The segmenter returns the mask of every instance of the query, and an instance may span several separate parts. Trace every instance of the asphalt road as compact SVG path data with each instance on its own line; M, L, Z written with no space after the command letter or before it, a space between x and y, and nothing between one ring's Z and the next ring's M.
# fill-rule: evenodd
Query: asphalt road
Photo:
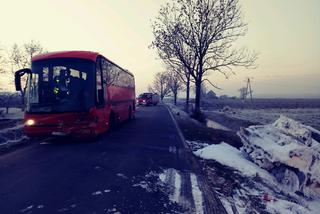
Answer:
M197 183L192 182L192 175L198 177L197 173L193 171L193 166L187 160L182 140L168 111L164 106L160 106L138 108L135 119L125 123L95 141L89 142L77 142L77 140L67 140L34 142L27 146L0 156L0 214L15 213L178 213L201 213L201 198L197 197ZM207 197L202 193L203 198Z

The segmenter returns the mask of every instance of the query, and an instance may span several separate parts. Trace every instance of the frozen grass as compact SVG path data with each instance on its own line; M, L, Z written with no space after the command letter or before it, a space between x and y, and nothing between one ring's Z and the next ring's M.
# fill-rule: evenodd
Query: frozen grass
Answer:
M269 109L231 109L223 113L225 116L242 120L250 121L251 122L261 124L266 124L271 123L277 119L281 115L283 115L298 121L306 125L311 126L319 130L320 128L320 108L300 108L292 109L274 108ZM210 111L206 111L207 114L210 114ZM216 112L218 111L213 111Z

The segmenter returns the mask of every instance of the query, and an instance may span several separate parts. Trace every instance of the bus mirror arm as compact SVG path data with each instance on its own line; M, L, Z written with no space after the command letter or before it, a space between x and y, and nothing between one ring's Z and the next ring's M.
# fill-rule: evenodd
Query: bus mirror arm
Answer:
M16 91L22 91L21 82L21 78L24 74L28 73L26 74L31 74L31 69L27 68L26 68L19 70L15 72L15 85Z

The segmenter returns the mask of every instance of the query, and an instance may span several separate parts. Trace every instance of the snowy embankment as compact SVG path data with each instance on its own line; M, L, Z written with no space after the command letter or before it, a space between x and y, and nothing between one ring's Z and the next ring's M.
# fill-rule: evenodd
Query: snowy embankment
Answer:
M178 115L181 119L193 121L191 122L195 123L199 123L198 121L190 117L190 115L177 106L174 105L170 103L166 103L166 105L170 108L174 115ZM209 128L217 129L225 131L230 131L232 130L219 123L215 121L208 119L206 119L206 126Z
M206 160L214 160L225 166L229 167L244 177L249 177L253 180L258 177L262 179L262 183L256 182L255 187L242 186L241 188L248 192L244 195L260 195L265 207L265 211L272 213L317 213L320 205L316 203L319 197L320 165L320 144L311 136L319 135L319 131L311 127L303 125L289 118L281 116L277 121L272 124L261 126L251 126L238 133L241 138L244 145L241 151L223 142L217 145L208 145L194 152L195 155ZM229 203L234 203L240 213L245 213L250 209L243 200L243 193L236 193L231 200L222 199L225 205ZM293 173L299 171L298 176ZM296 194L297 190L301 194ZM276 168L281 166L280 170ZM295 171L291 171L294 167Z
M22 121L24 113L20 110L22 109L14 108L10 108L8 114L4 113L0 118L0 149L3 148L7 148L14 145L19 144L27 140L27 138L23 133L22 131L23 127ZM4 112L5 112L5 109L1 108L0 110Z

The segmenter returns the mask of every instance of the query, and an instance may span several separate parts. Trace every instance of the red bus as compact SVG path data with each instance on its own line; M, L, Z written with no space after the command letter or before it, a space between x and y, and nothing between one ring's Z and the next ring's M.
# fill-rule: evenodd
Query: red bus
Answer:
M28 74L26 97L26 110L24 118L25 125L24 130L27 136L46 136L50 135L63 136L95 136L107 131L111 127L125 120L130 119L134 116L135 110L135 86L133 74L117 65L98 53L86 51L66 51L64 52L54 52L36 56L32 58L32 64L31 69L21 69L15 73L15 80L16 90L21 90L21 78L24 74Z

